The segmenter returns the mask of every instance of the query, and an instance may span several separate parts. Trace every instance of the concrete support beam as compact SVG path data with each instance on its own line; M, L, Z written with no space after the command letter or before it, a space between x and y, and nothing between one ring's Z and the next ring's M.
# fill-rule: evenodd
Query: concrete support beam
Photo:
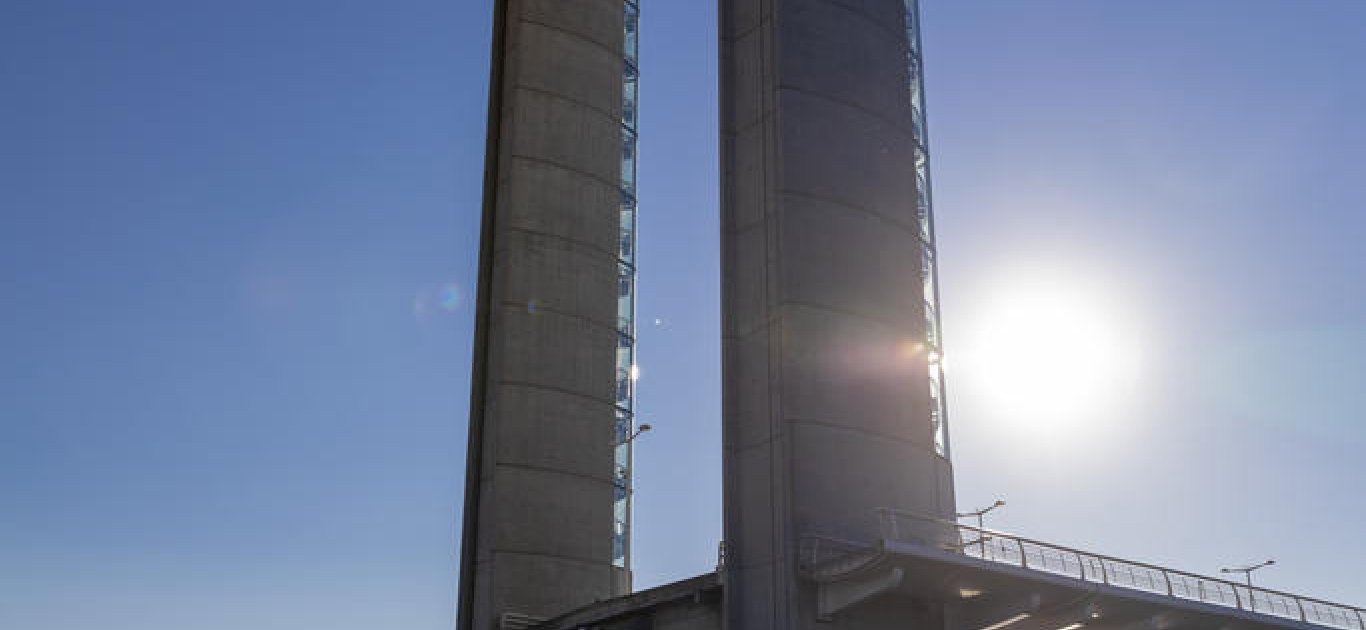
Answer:
M891 592L903 584L905 576L904 570L898 567L894 567L869 575L818 584L818 619L822 621L831 621L834 615L847 608L859 604L879 595Z

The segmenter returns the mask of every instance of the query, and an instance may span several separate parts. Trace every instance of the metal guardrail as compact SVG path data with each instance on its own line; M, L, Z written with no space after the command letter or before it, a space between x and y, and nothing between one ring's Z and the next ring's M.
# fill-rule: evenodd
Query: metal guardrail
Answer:
M1071 578L1090 583L1098 583L1282 618L1342 630L1366 630L1366 610L1354 607L1165 568L1088 552L940 519L885 508L878 510L885 540L926 544L980 559Z

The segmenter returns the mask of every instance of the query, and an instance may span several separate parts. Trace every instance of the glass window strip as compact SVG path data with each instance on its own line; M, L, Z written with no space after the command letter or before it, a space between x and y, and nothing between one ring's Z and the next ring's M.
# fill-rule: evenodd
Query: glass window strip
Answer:
M904 0L904 11L907 40L907 64L908 92L911 108L912 133L917 146L915 170L916 188L915 210L920 229L922 256L922 280L925 311L925 343L931 359L927 362L930 414L936 452L948 458L947 412L944 379L941 360L942 342L934 237L932 187L930 172L927 131L919 5L918 0Z
M632 441L635 434L634 402L635 398L635 341L634 337L637 227L636 178L639 78L638 48L639 44L639 8L636 0L623 0L623 49L621 135L621 200L619 216L618 269L618 345L616 359L616 384L614 432L617 439L613 454L614 488L614 520L611 535L612 562L615 567L629 568L630 548Z

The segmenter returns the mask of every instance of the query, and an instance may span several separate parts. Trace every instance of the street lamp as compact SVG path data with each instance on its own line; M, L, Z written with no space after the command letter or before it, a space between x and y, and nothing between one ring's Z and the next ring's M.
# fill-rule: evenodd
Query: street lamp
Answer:
M631 443L643 433L652 429L651 425L647 423L641 423L637 429L630 435L623 440L611 443L610 446L616 447Z
M1006 505L1005 501L997 499L992 505L974 511L956 514L956 517L961 518L972 516L976 517L979 540L980 557L985 557L985 544L987 537L983 531L984 515L989 512L995 509Z
M1246 585L1250 588L1252 587L1251 574L1255 570L1276 564L1274 559L1269 559L1261 563L1255 565L1251 565L1243 567L1225 568L1219 569L1223 573L1242 573L1245 575Z
M1225 568L1221 568L1221 573L1242 573L1245 575L1246 585L1248 589L1248 609L1255 612L1256 608L1255 596L1252 590L1251 573L1258 569L1275 564L1275 560L1269 559L1261 563L1243 567ZM1236 588L1235 590L1235 596L1237 596Z
M619 495L618 499L633 492L630 482L630 468L629 463L625 465L619 465L616 467L613 484L616 488ZM651 430L652 426L647 423L641 423L636 430L624 439L620 441L610 443L611 448L617 448L628 445L645 432Z
M976 517L977 521L977 525L979 529L983 527L983 516L987 513L995 509L1006 505L1005 501L998 499L990 506L974 511L956 514L957 517L962 518L972 516Z

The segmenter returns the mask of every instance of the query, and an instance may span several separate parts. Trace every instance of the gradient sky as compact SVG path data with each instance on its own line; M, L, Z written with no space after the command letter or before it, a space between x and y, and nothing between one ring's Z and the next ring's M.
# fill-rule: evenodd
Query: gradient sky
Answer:
M237 0L233 2L11 0L0 5L0 628L20 629L450 628L463 471L491 0ZM1272 556L1279 564L1257 575L1268 586L1366 606L1366 254L1366 177L1361 176L1366 133L1366 4L1355 0L923 0L954 459L961 508L1008 500L987 524L1042 539L1203 573ZM714 8L707 0L647 0L643 6L639 410L657 429L637 442L636 585L645 587L711 570L720 533L719 347ZM1130 387L1069 426L1020 418L969 353L1006 294L1034 286L1077 291L1105 307L1138 359ZM1036 396L1066 401L1069 383L1062 378Z

